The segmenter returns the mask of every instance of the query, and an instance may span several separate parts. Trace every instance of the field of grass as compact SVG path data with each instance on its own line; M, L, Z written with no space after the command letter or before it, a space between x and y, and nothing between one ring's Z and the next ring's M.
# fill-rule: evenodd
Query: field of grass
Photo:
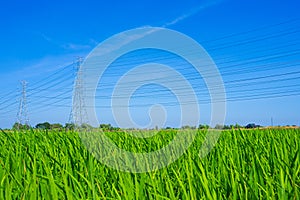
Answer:
M41 131L33 130L16 132L10 131L0 132L0 199L300 199L300 156L299 152L300 138L300 129L266 129L264 130L232 130L223 132L217 144L207 157L200 159L198 154L206 131L199 131L195 141L183 156L175 162L167 167L153 172L136 174L117 171L106 166L94 158L86 149L77 134L73 132L57 131ZM173 138L175 130L160 132L156 137L132 141L123 133L106 133L117 145L125 149L135 151L151 151L160 148Z

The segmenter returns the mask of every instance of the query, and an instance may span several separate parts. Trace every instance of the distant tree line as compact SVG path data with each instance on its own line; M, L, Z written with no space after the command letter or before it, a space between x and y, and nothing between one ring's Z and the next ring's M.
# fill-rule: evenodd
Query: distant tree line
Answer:
M73 123L67 123L64 125L58 123L54 123L52 124L48 122L43 122L45 123L38 123L35 127L31 127L31 126L18 123L15 123L12 128L16 130L21 130L35 128L35 129L48 130L75 130L76 128L83 129L93 129L95 128L88 124L83 124L80 126L78 126ZM205 129L210 129L212 128L222 130L235 129L244 128L249 129L263 127L254 123L250 123L245 126L242 126L238 124L232 125L220 125L218 124L214 127L210 127L209 125L205 124L201 124L198 126L199 127L186 125L181 127L181 129L197 129L197 128L202 130ZM119 131L120 129L121 128L115 127L114 127L110 124L100 124L99 128L104 131ZM176 128L169 127L164 128L167 129L174 129Z
M18 123L15 123L12 128L12 129L19 130L30 129L35 128L35 129L52 130L58 130L67 129L71 130L75 129L75 124L70 123L66 123L64 127L62 124L57 123L51 124L49 122L45 122L43 123L39 123L34 127L31 126Z
M12 128L12 129L17 130L35 129L48 130L74 130L78 128L79 129L91 129L95 128L88 124L83 124L80 126L75 125L77 124L71 123L67 123L64 125L63 125L59 123L54 123L52 124L48 122L42 122L44 123L39 123L37 124L33 127L31 126L18 123L15 123ZM110 124L100 124L99 128L100 128L105 131L111 131L120 130L120 128L116 127L114 127Z
M235 125L222 125L218 124L213 128L215 129L226 130L233 129L237 129L244 128L249 129L262 127L263 126L257 125L254 123L247 124L246 126L243 126L236 123ZM199 129L206 129L211 128L207 125L199 125Z

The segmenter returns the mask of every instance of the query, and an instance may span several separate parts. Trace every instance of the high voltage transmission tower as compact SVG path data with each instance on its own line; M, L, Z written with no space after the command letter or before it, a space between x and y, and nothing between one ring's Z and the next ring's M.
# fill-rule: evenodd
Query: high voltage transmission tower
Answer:
M19 110L17 114L17 121L19 125L25 125L29 127L29 119L27 109L27 92L26 94L27 82L25 81L21 81L22 86L22 90L21 95L19 106ZM20 128L19 126L18 128Z
M70 116L70 122L71 122L79 126L83 125L84 124L88 124L88 117L87 113L86 108L84 97L84 89L83 84L84 86L83 78L83 74L80 68L80 67L82 63L82 58L78 58L75 68L76 72L76 78L74 86L73 99L73 104Z

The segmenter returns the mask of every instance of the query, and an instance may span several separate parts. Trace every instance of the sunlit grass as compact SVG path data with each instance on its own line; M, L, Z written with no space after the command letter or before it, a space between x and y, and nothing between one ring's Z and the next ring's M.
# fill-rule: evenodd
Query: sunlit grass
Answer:
M78 134L72 132L44 131L31 130L22 132L0 132L0 199L299 199L300 179L299 173L300 169L299 152L300 129L269 130L238 130L224 131L215 147L206 158L199 159L199 151L206 131L199 132L195 141L181 158L166 168L153 172L138 174L125 173L107 167L95 159L86 149L82 143ZM171 130L161 132L156 136L133 141L131 136L122 133L110 132L104 133L121 148L139 152L151 151L161 148L171 140L176 132Z

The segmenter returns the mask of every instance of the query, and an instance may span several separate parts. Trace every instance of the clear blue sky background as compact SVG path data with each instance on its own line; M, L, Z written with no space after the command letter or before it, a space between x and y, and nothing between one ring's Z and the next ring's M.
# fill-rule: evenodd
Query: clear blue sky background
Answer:
M8 93L17 95L11 97L7 102L18 101L19 80L27 80L29 84L41 80L49 74L75 60L77 56L86 56L98 43L119 32L142 26L162 26L183 15L191 15L168 27L181 32L193 38L203 46L216 62L222 74L228 74L226 60L235 63L242 63L251 58L256 57L266 58L267 55L280 55L286 52L295 52L300 49L299 37L300 23L300 2L295 0L281 1L277 0L267 1L256 0L250 1L230 0L208 1L159 1L155 0L147 1L58 1L11 1L2 1L0 9L0 45L0 91L4 96ZM228 102L226 124L238 123L244 125L251 122L264 125L269 125L272 116L275 125L295 124L300 125L300 100L299 95L291 95L287 97ZM225 83L232 80L299 71L299 53L292 56L283 56L279 59L268 60L258 64L271 66L274 62L274 70L270 69L257 72L233 75L239 66L231 69L230 76L224 76ZM58 108L36 113L29 105L30 122L34 125L38 122L46 121L63 123L68 120L69 108ZM10 111L3 103L0 110L0 127L9 127L15 122L17 111L17 103ZM292 85L297 85L297 78L295 81L274 83L258 87L273 87L288 86L277 92L300 91L300 86L290 87ZM242 41L247 41L272 35L279 33L272 38L252 42L248 44L236 45ZM209 2L214 4L195 13L192 11ZM275 67L282 62L289 62L292 66L285 68ZM111 118L101 115L102 122L113 123ZM250 69L257 66L257 64L242 65ZM291 20L296 20L291 22L276 26L272 25ZM299 77L299 74L292 76L283 76L288 79ZM263 30L246 33L245 32L259 28ZM38 99L33 97L29 102L33 104ZM216 49L224 44L231 47ZM235 37L222 38L235 33ZM258 89L253 86L247 89ZM209 119L204 119L204 124ZM57 94L53 91L52 96ZM229 97L231 96L229 86ZM233 92L232 96L236 96Z

